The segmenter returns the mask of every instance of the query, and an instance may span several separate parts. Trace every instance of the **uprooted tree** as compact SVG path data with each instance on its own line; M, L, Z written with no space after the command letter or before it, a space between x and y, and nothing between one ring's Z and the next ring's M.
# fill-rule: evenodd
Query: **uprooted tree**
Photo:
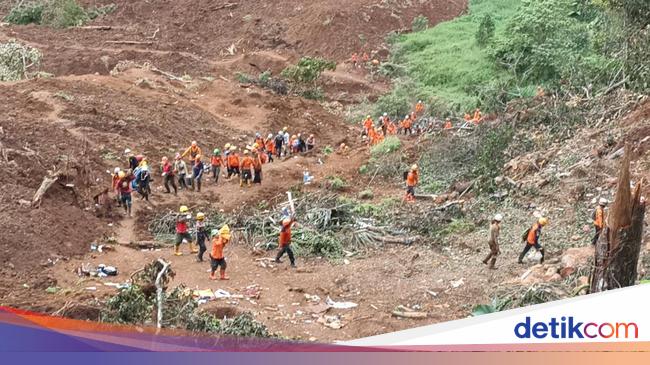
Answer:
M42 56L41 52L37 49L20 43L12 39L5 43L0 43L0 81L15 81L30 77L28 72L32 67L37 67L41 60Z
M618 178L618 184L616 196L608 217L605 228L596 245L595 252L595 266L591 276L590 293L631 286L635 284L637 277L637 269L642 241L645 210L645 202L641 197L641 182L637 183L632 191L630 183L630 173L629 168L631 155L629 146L626 146L624 156Z

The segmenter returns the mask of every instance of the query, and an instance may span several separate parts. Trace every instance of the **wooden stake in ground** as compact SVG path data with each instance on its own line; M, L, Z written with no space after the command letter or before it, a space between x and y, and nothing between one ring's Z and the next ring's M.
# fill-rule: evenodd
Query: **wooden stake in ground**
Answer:
M631 190L629 168L631 155L629 146L625 146L625 153L618 179L618 185L615 200L611 207L605 228L598 241L595 248L595 266L591 275L590 288L591 293L600 292L613 289L631 286L635 284L637 277L637 267L642 243L645 209L645 203L640 196L641 188L641 181Z

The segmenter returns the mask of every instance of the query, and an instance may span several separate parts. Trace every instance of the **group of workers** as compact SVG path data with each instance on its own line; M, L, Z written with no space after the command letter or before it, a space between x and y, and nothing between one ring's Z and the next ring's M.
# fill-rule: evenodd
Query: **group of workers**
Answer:
M161 159L160 172L166 193L178 193L179 188L201 192L203 176L210 176L214 183L218 183L223 170L223 176L229 180L237 176L241 187L262 183L262 169L263 165L274 161L274 157L279 158L312 150L316 144L316 140L313 134L306 137L301 134L290 135L286 127L275 135L270 133L265 139L260 133L256 133L253 141L240 152L240 148L229 143L225 145L223 150L216 148L212 151L209 161L204 159L203 151L196 141L192 141L190 146L181 153L177 153L172 161L166 156ZM146 156L135 154L128 148L125 152L127 158L128 168L124 169L116 166L112 178L112 188L115 194L119 205L123 206L126 214L131 217L132 197L132 192L138 192L144 200L148 200L151 193L151 172L149 162Z
M187 206L181 206L176 219L175 229L176 233L174 251L174 255L182 257L181 244L188 244L190 249L191 254L196 254L196 262L200 263L204 262L204 255L207 251L206 242L211 239L211 249L209 254L210 262L210 280L227 280L230 278L226 274L227 263L225 257L224 249L231 239L231 232L230 228L227 224L218 229L214 229L208 232L206 225L206 217L204 213L198 212L194 218ZM288 255L292 269L296 267L295 257L291 247L292 227L297 223L294 214L285 214L282 219L278 242L279 249L275 259L275 263L281 263L281 259L285 253ZM192 230L189 226L194 220L194 235L191 234ZM216 273L219 269L219 278Z
M547 217L540 217L523 234L522 239L524 246L518 258L518 264L524 264L523 260L530 250L533 248L541 254L540 264L544 262L545 254L544 247L541 245L540 240L542 229L550 223ZM501 214L496 214L493 219L490 225L488 243L490 251L482 262L487 265L489 269L496 269L495 266L498 254L500 256L499 239L503 217ZM600 198L592 216L593 224L595 232L591 242L594 247L601 235L605 222L606 208L608 204L608 200L604 198Z
M425 109L425 104L420 100L415 105L412 111L399 121L394 121L387 113L383 113L378 119L376 124L370 114L362 121L362 135L371 146L381 143L386 136L399 134L410 135L418 135L424 133L430 133L440 129L445 130L450 130L454 128L454 124L450 118L446 118L443 123L435 118L424 118ZM468 127L468 124L477 125L484 121L480 109L477 108L472 116L467 112L464 117L465 122L461 124Z

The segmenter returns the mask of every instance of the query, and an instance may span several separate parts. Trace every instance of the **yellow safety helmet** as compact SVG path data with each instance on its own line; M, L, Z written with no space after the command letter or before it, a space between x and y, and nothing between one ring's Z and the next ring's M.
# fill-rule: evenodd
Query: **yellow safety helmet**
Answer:
M219 236L221 236L221 237L229 240L231 238L231 234L229 226L226 223L219 231Z
M411 166L411 170L414 171L418 170L418 166L419 165L415 164Z
M541 226L545 226L549 224L549 220L545 217L540 217L542 218L539 218L538 222Z
M187 206L183 205L184 206L181 206L179 210L181 214L182 213L185 213L189 211L189 208Z
M121 179L125 177L126 177L126 173L123 171L119 171L118 173L118 177Z
M231 146L231 144L230 143L226 143L224 147L225 150L228 150Z
M230 151L236 151L237 149L237 147L235 146L231 146L230 149Z
M198 212L196 216L196 220L201 221L205 219L205 214L201 212Z
M244 150L244 154L246 155L249 154L249 150L247 149L248 150Z

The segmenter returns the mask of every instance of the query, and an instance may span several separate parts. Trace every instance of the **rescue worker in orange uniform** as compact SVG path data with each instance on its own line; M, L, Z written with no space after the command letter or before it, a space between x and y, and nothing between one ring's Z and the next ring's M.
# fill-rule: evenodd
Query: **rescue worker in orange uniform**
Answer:
M542 217L530 228L524 236L523 239L525 243L525 247L519 256L518 263L523 264L523 259L531 248L534 247L537 251L541 253L540 265L544 262L545 253L544 249L539 242L539 239L541 235L542 229L544 227L549 223L548 218Z
M218 183L220 172L221 174L221 168L223 164L223 160L221 155L221 151L218 149L214 149L213 154L210 161L212 174L213 174L213 179L215 183Z
M407 115L404 120L403 123L403 128L405 136L408 132L409 135L413 133L412 129L412 125L413 121L412 121L410 116L408 115Z
M595 234L592 240L592 245L596 244L600 236L605 223L605 209L608 203L607 199L603 198L600 198L599 203L595 210L593 214L593 223L595 230Z
M192 141L190 147L189 146L181 156L184 158L189 155L191 163L194 164L195 160L196 160L196 156L201 155L202 155L201 149L198 145L196 141Z
M224 249L230 240L231 234L228 225L224 225L220 230L214 230L211 232L212 236L212 248L210 253L211 265L211 269L210 280L217 280L216 271L220 266L220 280L229 280L229 278L225 275L227 266L224 254Z
M452 123L449 118L447 118L444 125L444 129L447 130L452 129L453 127Z
M263 165L262 157L264 154L260 152L256 152L258 153L253 153L253 163L252 165L254 174L253 181L254 184L261 184L262 182L262 163Z
M469 113L465 113L464 118L465 121L468 122L472 121L472 117Z
M481 122L482 118L481 112L479 108L478 107L475 111L473 119L473 121L475 124L479 124Z
M269 134L264 144L268 162L272 162L274 161L273 156L275 153L275 142L273 134Z
M417 102L415 106L415 113L418 115L422 115L424 112L425 107L423 102L421 100Z
M245 149L243 158L240 165L241 171L240 187L243 187L245 185L250 186L252 181L253 165L253 160L250 156L250 152Z
M368 115L364 121L363 123L364 133L361 135L368 135L369 131L369 129L373 127L374 125L374 123L370 115Z
M408 202L415 202L415 188L419 181L419 169L417 165L413 165L408 173L406 177L406 195L405 200Z
M239 171L240 161L239 156L237 152L237 147L233 146L230 147L230 152L227 157L228 179L230 179L234 175L240 175L240 169Z
M357 53L356 52L352 54L351 58L351 62L354 68L358 67L359 62L359 58Z
M294 254L291 248L291 236L292 234L291 229L296 221L294 217L288 217L282 220L282 227L279 236L279 246L280 250L277 255L275 259L275 263L281 263L280 259L286 252L288 254L290 262L292 268L296 268Z

